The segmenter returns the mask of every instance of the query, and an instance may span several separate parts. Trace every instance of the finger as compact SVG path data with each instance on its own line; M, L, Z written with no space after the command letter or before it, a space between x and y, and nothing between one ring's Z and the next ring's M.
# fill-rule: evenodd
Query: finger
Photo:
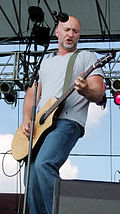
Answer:
M23 132L26 136L30 136L30 128L28 126L24 125L23 126Z
M84 73L82 72L80 72L80 77L84 78L82 77L84 77Z
M85 82L84 78L80 76L79 75L78 80L79 84L81 82Z
M77 78L79 79L75 80L74 84L75 82L75 86L80 87L81 87L81 86L84 82L83 83L83 78L79 77Z

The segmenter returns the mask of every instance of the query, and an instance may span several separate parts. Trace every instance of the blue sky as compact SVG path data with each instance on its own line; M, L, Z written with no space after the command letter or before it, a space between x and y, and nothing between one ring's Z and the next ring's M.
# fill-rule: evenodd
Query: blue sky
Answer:
M106 108L107 109L103 110L95 104L91 104L90 106L87 125L86 128L85 136L77 142L69 157L69 158L61 170L61 174L63 178L73 178L85 180L113 181L119 182L120 176L119 172L120 168L120 118L120 110L118 106L114 104L113 99L108 99ZM22 120L22 114L23 100L19 100L16 107L14 108L10 105L6 104L4 100L0 100L0 152L5 152L11 149L11 144L12 138L16 131ZM0 179L1 181L0 192L17 192L19 189L19 181L20 183L19 175L11 178L4 175L2 168L3 155L0 154ZM9 175L14 174L16 171L18 166L17 162L13 159L11 155L6 155L4 160L4 164L5 172ZM80 44L81 47L100 48L120 48L119 44L100 44ZM14 49L14 47L2 47L1 45L0 50L2 52L9 51L9 48ZM21 180L23 180L23 168L22 173ZM117 69L120 69L120 65L118 65ZM107 94L110 95L108 90ZM114 157L110 157L111 154Z

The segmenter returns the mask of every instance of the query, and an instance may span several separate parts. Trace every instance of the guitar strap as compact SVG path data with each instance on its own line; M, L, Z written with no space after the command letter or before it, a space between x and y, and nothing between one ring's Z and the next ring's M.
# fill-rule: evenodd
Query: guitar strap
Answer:
M72 55L69 60L68 63L66 73L64 84L63 89L63 94L69 87L70 83L73 71L73 67L74 67L75 60L79 52L79 50L76 50Z

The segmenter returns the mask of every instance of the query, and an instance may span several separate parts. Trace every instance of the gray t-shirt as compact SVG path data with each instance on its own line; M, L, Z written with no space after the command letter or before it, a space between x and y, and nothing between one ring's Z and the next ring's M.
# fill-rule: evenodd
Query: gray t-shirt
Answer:
M67 66L70 56L74 53L70 53L64 56L60 56L58 55L51 58L44 59L42 63L41 62L41 67L39 73L39 81L41 82L42 86L42 94L41 96L39 109L42 109L46 102L53 97L57 97L57 98L61 97L64 83L64 80L67 68ZM79 93L75 90L66 100L65 105L61 113L60 112L59 118L64 118L76 121L77 122L84 127L87 119L87 114L88 110L89 102L86 98L78 94ZM80 76L80 72L85 72L91 65L97 61L97 59L95 55L91 52L84 50L79 53L77 57L74 65L72 78L71 82L71 86L73 84L75 79L79 76ZM100 75L104 77L103 71L99 68L93 71L90 75Z

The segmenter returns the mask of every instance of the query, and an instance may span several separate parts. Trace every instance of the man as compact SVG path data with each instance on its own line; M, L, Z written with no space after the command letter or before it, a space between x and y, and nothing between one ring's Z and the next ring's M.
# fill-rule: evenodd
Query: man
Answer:
M57 120L56 128L51 132L47 135L34 161L32 161L31 165L28 196L28 202L31 214L52 214L52 207L53 187L55 179L59 177L59 169L67 159L71 150L75 145L78 139L83 136L84 129L87 116L89 102L97 102L101 100L103 96L103 74L101 69L95 69L85 81L82 77L84 72L97 60L94 54L90 52L86 51L81 51L78 55L75 62L71 83L74 83L75 87L74 91L66 100L65 105ZM72 16L70 16L68 21L64 23L59 22L58 26L56 30L56 35L58 38L58 55L50 59L46 59L42 62L39 74L39 80L37 98L37 105L40 99L40 110L44 105L52 96L59 97L62 95L62 90L64 83L65 75L67 67L68 62L70 57L76 49L78 40L80 36L80 23L78 19ZM28 89L25 98L23 112L23 131L26 136L30 136L31 119L31 115L34 93L34 85Z

